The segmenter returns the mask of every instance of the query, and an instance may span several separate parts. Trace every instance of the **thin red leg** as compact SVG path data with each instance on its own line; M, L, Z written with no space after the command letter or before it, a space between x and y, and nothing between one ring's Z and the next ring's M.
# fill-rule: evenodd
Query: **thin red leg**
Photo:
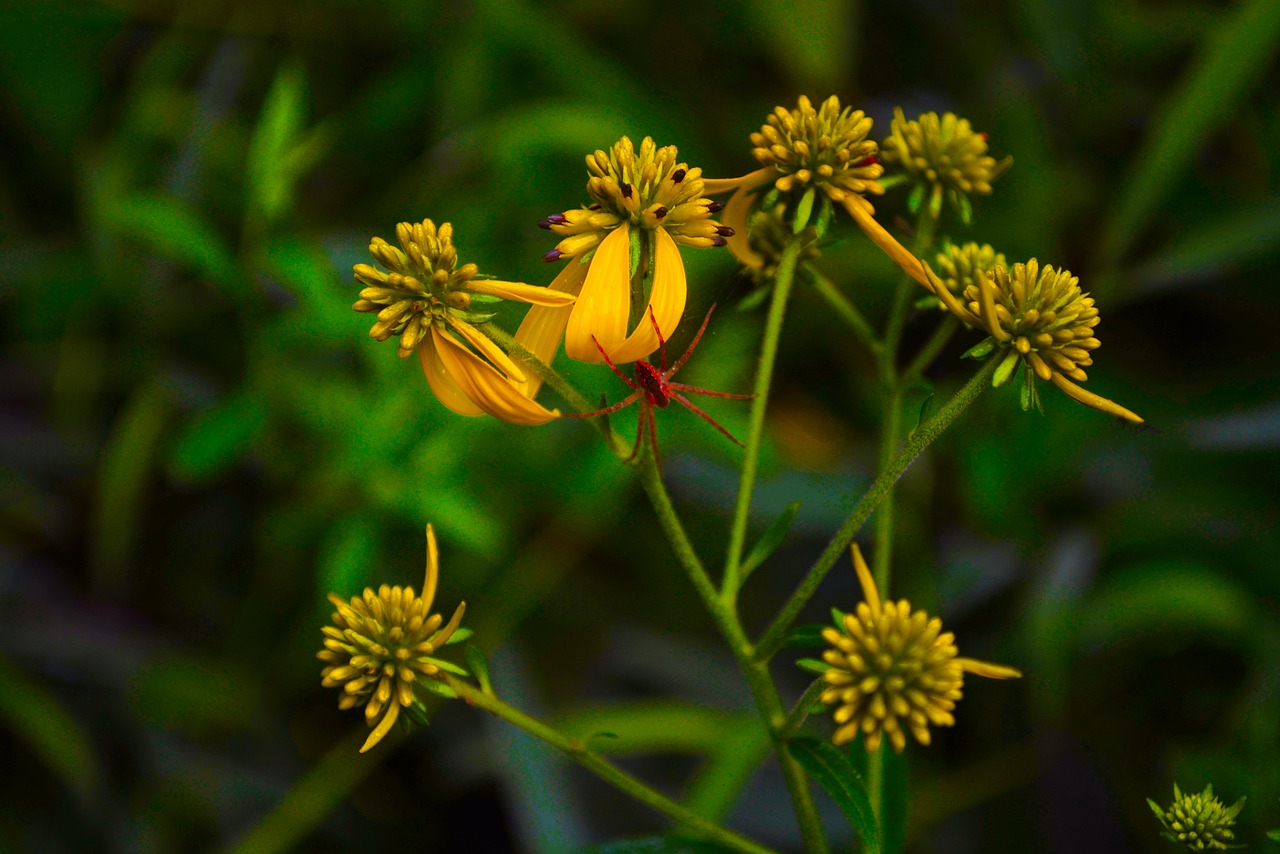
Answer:
M670 369L669 371L664 369L664 375L669 378L684 365L687 360L692 354L697 346L706 328L710 318L716 307L714 303L709 310L701 326L686 351Z
M640 390L640 386L635 382L620 371L612 361L608 354L594 335L592 335L592 339L609 368L631 388L636 390Z
M665 349L665 339L656 321L652 307L650 304L648 311L651 322L659 341L662 366L662 373L665 375L667 371L667 357Z
M727 393L700 388L681 383L669 382L667 387L673 389L682 391L723 398L748 400L753 399L755 395Z
M736 444L742 447L742 443L737 440L734 436L717 422L709 415L682 395L678 393L673 393L672 398L685 407L699 416L709 423L724 435Z
M562 417L573 418L588 418L612 413L621 409L635 402L643 394L643 390L638 390L622 400L618 403L602 409L580 413L562 413Z

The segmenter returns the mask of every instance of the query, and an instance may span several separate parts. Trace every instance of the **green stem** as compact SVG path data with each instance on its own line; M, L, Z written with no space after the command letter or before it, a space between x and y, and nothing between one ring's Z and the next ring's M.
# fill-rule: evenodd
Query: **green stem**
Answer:
M809 715L809 708L819 697L828 686L824 678L820 677L812 682L801 696L795 703L778 733L778 738L785 741L793 736Z
M893 545L895 501L891 485L875 514L875 551L873 557L873 575L878 589L888 594L889 578ZM899 449L902 415L902 390L895 377L887 391L885 418L882 430L877 471L885 471L891 464Z
M762 636L756 647L756 660L766 661L780 648L787 631L833 565L848 546L863 524L914 460L953 423L956 419L987 387L998 364L999 359L988 359L981 368L942 409L917 429L886 469L880 471L868 490L855 506L840 528Z
M867 771L867 785L870 807L878 825L881 829L882 839L884 832L883 800L886 755L885 746L882 742L874 752L869 753Z
M877 357L882 353L883 347L871 325L857 307L824 275L808 264L804 269L814 289L848 325L865 346Z
M732 523L724 575L722 594L727 604L735 603L741 581L740 570L752 496L758 465L758 459L763 436L764 419L786 306L793 281L802 240L793 236L783 250L774 279L774 290L766 322L757 370L747 439Z
M773 741L807 851L819 854L828 850L808 783L803 770L786 749L777 733L787 719L766 662L756 660L754 652L732 605L719 597L676 512L651 456L646 456L639 468L642 484L650 498L659 521L683 569L738 661Z
M901 374L901 379L904 385L915 382L929 366L946 345L959 327L959 321L955 316L948 313L943 322L939 325L930 338Z
M700 816L641 782L591 750L583 740L571 738L493 696L487 694L465 681L447 673L442 673L440 678L468 704L489 712L561 751L602 779L637 800L668 816L706 839L747 854L772 854L771 850Z

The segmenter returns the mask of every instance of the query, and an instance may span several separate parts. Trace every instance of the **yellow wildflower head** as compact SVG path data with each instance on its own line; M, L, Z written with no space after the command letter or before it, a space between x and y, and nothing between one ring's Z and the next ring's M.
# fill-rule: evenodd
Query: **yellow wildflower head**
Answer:
M1245 802L1244 797L1228 808L1213 794L1212 785L1207 785L1203 792L1196 794L1183 794L1175 782L1174 787L1174 801L1167 810L1163 810L1152 800L1148 799L1149 806L1164 828L1161 835L1168 840L1185 845L1189 850L1198 851L1241 848L1246 846L1231 843L1234 838L1232 827Z
M324 626L324 648L316 656L327 665L322 669L322 685L342 689L338 707L344 710L363 704L367 724L374 728L360 751L368 751L390 731L402 710L418 703L414 688L422 679L435 677L443 670L459 673L466 671L432 656L458 630L466 605L461 602L446 625L439 614L430 614L438 577L438 552L433 528L428 524L426 573L421 596L408 587L382 585L377 592L367 587L362 595L346 602L332 593L328 597L337 609L332 616L334 626Z
M1088 378L1083 368L1092 365L1091 353L1101 345L1094 331L1100 320L1093 298L1080 290L1077 277L1065 270L1031 261L993 268L990 273L975 267L972 280L958 300L931 269L925 268L932 292L961 320L988 333L989 338L969 351L971 357L983 358L995 352L1002 361L992 380L997 387L1008 380L1020 363L1023 367L1022 407L1040 406L1035 379L1050 381L1081 403L1136 423L1142 423L1142 417L1075 384Z
M400 223L397 227L398 247L375 236L369 250L385 271L368 264L355 264L354 277L365 286L353 309L378 315L369 335L382 342L398 334L400 357L405 357L416 350L429 383L438 398L452 411L465 415L489 414L516 424L540 424L559 416L534 402L524 372L478 326L489 322L495 314L482 310L505 298L546 307L571 306L575 296L543 287L480 278L475 264L458 265L449 222L437 227L429 218L419 223Z
M760 260L759 265L747 265L747 272L759 285L772 281L786 245L793 237L792 225L786 217L786 205L778 203L769 211L759 210L752 215L748 239L750 247ZM820 254L817 244L817 234L812 226L804 232L806 242L798 258L799 262L817 258Z
M934 112L923 113L917 120L907 121L901 108L896 108L890 134L881 144L883 162L892 170L899 170L916 188L909 203L914 213L928 196L929 214L935 219L940 215L944 194L967 224L971 218L970 194L985 195L992 193L991 183L1013 162L1009 155L999 161L987 154L987 136L973 130L969 121L949 112L940 116Z
M976 286L975 271L982 270L990 277L995 266L1006 266L1005 255L996 252L991 245L970 242L962 245L948 244L936 257L938 275L942 282L951 293L958 295L963 294L967 288Z
M774 185L781 193L812 186L822 189L833 202L842 202L848 194L879 194L884 192L877 180L885 171L876 158L877 142L866 138L874 123L863 111L841 106L837 96L831 95L816 110L806 96L800 95L796 109L776 108L760 131L751 135L752 153L756 160L775 171Z
M550 362L563 336L569 358L596 363L604 362L596 342L618 363L636 361L659 347L650 310L664 337L670 337L684 312L688 285L677 243L702 248L724 245L733 231L710 218L723 206L705 197L701 170L678 161L676 146L657 147L652 138L644 137L638 151L625 135L607 152L599 150L585 159L590 174L586 190L595 202L583 208L552 215L538 224L563 238L543 259L549 262L591 255L588 266L570 263L549 288L578 297L573 307L530 310L515 339L546 364Z
M869 570L856 544L851 549L855 567L865 598L833 628L824 628L823 636L831 646L822 657L830 667L823 676L829 687L820 695L823 703L834 706L834 744L843 745L862 732L867 751L877 750L885 734L896 751L903 751L908 730L921 745L930 744L929 726L953 726L952 710L961 697L965 672L996 678L1016 678L1022 674L1014 668L959 657L952 632L941 632L941 620L922 611L912 611L908 600L882 603Z

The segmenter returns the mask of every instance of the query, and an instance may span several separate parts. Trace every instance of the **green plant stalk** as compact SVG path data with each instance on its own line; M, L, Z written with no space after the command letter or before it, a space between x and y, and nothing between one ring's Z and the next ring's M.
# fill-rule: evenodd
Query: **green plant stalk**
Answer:
M747 854L772 854L771 850L700 816L636 779L588 748L586 741L572 738L473 686L464 680L443 672L440 678L462 699L470 705L491 713L561 751L602 779L635 799L681 823L685 827L706 839Z
M814 289L831 307L839 317L845 321L850 328L872 354L879 358L883 350L883 346L870 324L856 306L825 276L809 264L805 264L804 269Z
M772 739L807 851L820 854L828 849L805 773L788 752L778 734L786 719L780 697L768 671L767 661L758 661L732 604L725 601L718 595L675 510L652 457L647 454L640 467L641 482L650 498L661 526L687 576L738 661Z
M793 235L783 250L774 279L774 290L765 326L757 370L747 438L731 529L722 587L723 599L732 607L736 601L741 581L741 563L751 502L758 466L758 459L763 436L764 419L786 306L794 279L802 241Z
M827 687L827 683L822 677L818 677L808 687L794 705L778 733L779 739L784 740L791 738L809 716L809 708L819 697Z
M840 555L845 551L863 524L914 460L953 423L956 419L989 385L999 360L989 358L977 373L949 400L947 404L916 430L887 468L880 472L779 612L756 645L755 658L765 662L780 649L787 632L796 618Z
M885 421L882 427L878 470L882 470L891 463L901 441L902 399L904 388L904 376L899 373L897 362L899 349L915 281L904 273L899 280L889 320L883 340L883 349L879 354L879 372L886 393ZM873 556L873 574L879 589L888 591L893 549L895 505L892 485L876 514L875 549ZM912 253L918 258L931 243L936 221L929 215L927 205L922 207L917 217Z
M933 361L941 352L959 327L959 321L955 316L948 313L942 324L935 330L933 334L901 374L901 382L905 386L916 382Z

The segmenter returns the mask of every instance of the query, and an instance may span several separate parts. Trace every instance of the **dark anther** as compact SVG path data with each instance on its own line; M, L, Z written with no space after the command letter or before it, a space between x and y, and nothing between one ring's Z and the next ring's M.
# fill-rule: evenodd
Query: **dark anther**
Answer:
M621 186L621 190L623 197L628 199L632 197L634 191L632 185L629 183L624 182Z
M868 157L863 159L854 164L855 168L877 164L879 162L877 157L873 156Z
M561 214L553 214L537 222L538 226L544 229L549 229L554 225L560 225L565 223L566 221L565 217Z
M587 207L588 210L597 211L602 210L601 205L597 203L593 203Z
M717 228L717 233L724 237L733 236L735 233L734 228L722 225Z
M727 242L724 237L717 236L712 238L713 245L718 247L721 246L725 246Z
M654 217L660 220L666 217L668 213L668 209L664 206L660 206L653 210Z
M680 168L674 171L671 175L671 179L673 183L678 184L682 182L686 175L686 169Z
M562 257L562 253L557 248L545 253L542 259L545 262L553 262L558 260Z
M708 213L716 213L723 209L725 203L714 201L708 202L707 209Z

